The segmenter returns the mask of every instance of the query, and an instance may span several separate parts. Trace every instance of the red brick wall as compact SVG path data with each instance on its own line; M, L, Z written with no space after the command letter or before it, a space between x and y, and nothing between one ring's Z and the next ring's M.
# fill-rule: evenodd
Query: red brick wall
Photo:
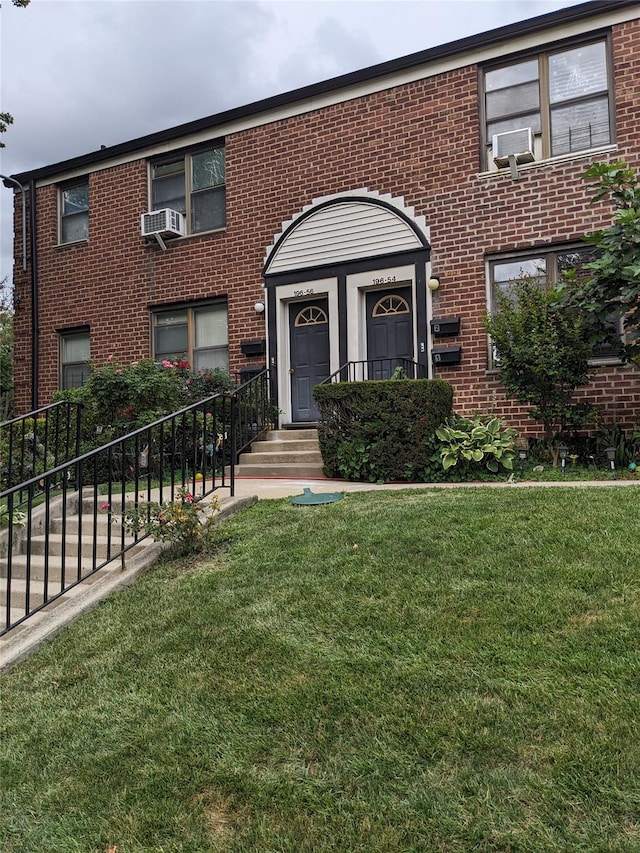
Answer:
M227 179L227 228L222 234L197 236L175 243L167 253L143 244L138 219L147 206L147 166L141 160L90 175L90 238L87 245L56 247L56 189L49 186L38 191L40 310L40 404L47 402L57 385L57 330L87 324L91 327L92 357L99 362L111 354L119 360L133 360L150 355L149 305L226 295L229 301L229 337L231 370L245 364L239 341L264 336L264 319L253 311L254 302L263 296L261 273L265 250L283 224L316 197L363 187L404 198L430 225L433 268L443 280L433 305L438 315L461 315L462 365L440 370L439 376L453 382L457 411L492 410L532 433L535 429L522 408L507 400L495 374L488 371L486 338L481 322L486 311L485 254L576 239L611 222L611 207L591 204L582 174L589 163L588 156L523 169L517 182L504 173L480 177L480 134L475 65L226 137ZM636 21L613 28L618 152L613 157L640 168L640 82L636 67L640 48L640 23ZM630 425L640 408L640 370L618 367L600 368L587 396L604 407L609 418ZM18 285L24 295L17 318L17 401L22 409L30 408L29 285Z

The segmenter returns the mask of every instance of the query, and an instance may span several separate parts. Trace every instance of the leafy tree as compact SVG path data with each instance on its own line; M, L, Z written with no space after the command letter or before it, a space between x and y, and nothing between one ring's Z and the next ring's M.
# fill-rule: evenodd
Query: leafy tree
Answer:
M4 133L13 122L13 118L9 112L0 112L0 133ZM19 7L25 7L29 4L30 0L12 0L13 5ZM6 147L4 143L0 140L0 148Z
M570 279L563 295L565 303L586 312L589 319L589 334L592 347L610 339L610 322L612 313L620 312L624 316L625 342L614 340L615 351L625 360L632 360L640 364L640 177L623 162L610 163L594 163L584 174L585 179L595 179L593 204L609 198L615 206L614 224L585 238L598 252L597 259L584 265L587 277Z
M591 345L585 334L584 319L577 309L557 306L558 293L543 289L535 278L525 276L514 282L510 294L496 293L497 311L484 321L495 348L500 370L500 382L521 403L531 405L530 416L542 424L546 443L556 466L559 459L555 443L556 435L570 426L576 427L587 421L593 413L591 405L571 403L574 390L589 381L588 361L592 353Z

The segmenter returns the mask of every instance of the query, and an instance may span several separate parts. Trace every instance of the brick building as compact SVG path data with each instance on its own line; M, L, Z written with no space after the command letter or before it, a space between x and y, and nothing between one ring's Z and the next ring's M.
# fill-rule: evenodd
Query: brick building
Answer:
M425 373L453 383L457 412L492 411L532 433L535 427L499 384L483 322L495 292L524 271L552 284L563 268L586 260L582 236L612 222L610 204L591 205L583 173L593 160L621 160L640 168L640 21L637 2L597 0L461 40L13 177L27 188L28 270L22 273L21 195L15 194L16 400L18 412L46 404L55 389L81 383L91 360L187 357L196 368L227 367L235 374L268 364L273 372L283 424L315 419L311 388L346 362L380 359L378 375L386 375L394 357L418 361ZM640 370L619 364L604 348L594 354L594 379L581 393L602 407L608 420L630 426L640 408Z

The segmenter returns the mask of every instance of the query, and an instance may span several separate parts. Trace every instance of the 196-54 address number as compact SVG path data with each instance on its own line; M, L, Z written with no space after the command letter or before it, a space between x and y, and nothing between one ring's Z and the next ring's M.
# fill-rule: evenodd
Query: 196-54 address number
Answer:
M386 277L376 278L372 279L372 285L376 285L388 283L393 283L397 280L395 276L388 276Z

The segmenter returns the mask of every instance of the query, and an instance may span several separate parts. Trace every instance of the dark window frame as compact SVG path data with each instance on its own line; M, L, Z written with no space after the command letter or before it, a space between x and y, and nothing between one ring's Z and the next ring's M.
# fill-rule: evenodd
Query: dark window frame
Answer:
M495 308L495 291L496 287L495 268L501 265L513 264L541 259L545 261L545 268L544 275L540 275L541 284L546 288L552 288L558 283L560 276L558 265L558 259L564 255L579 254L585 256L583 263L590 262L597 254L597 250L581 242L543 247L534 247L528 250L515 251L495 256L487 257L488 273L488 310L490 314ZM605 362L619 362L619 358L614 351L613 346L605 344L597 346L589 361L595 365ZM624 335L622 323L623 319L622 315L615 316L612 311L612 334L622 339ZM494 370L497 366L493 350L489 338L489 368ZM516 276L504 282L518 280ZM587 270L584 275L589 275Z
M539 102L538 106L540 130L534 130L534 138L537 151L536 161L540 162L556 157L579 156L589 151L615 145L615 88L614 84L611 31L600 31L589 35L550 44L545 49L529 51L490 62L479 68L479 100L481 127L481 171L500 171L493 162L492 153L493 134L489 129L490 125L516 117L521 111L523 115L522 128L530 126L524 118L528 115L533 115L536 110L512 110L502 115L489 118L487 111L486 74L536 60L538 64ZM549 58L581 48L604 43L605 54L606 88L568 99L552 105L550 97L549 70ZM606 98L608 110L608 140L558 154L552 154L552 111ZM514 88L517 84L502 89Z
M89 239L89 220L90 204L89 179L88 176L61 184L58 188L58 245L64 245L85 242ZM86 188L86 207L75 211L65 212L66 203L65 193L81 187ZM76 227L79 222L85 222L82 236L70 238L66 237L67 226L73 223Z
M195 362L199 353L209 352L224 353L224 365L218 365L200 368L202 370L220 368L229 371L229 346L228 325L229 311L228 300L226 296L219 296L208 300L200 300L193 302L154 306L150 308L151 347L152 357L156 362L183 360L187 361L192 369L197 370ZM196 346L196 314L215 306L224 306L226 318L226 342L200 346ZM167 323L167 327L187 325L187 346L183 349L159 349L157 343L158 317L163 314L168 315L172 314L176 315L186 313L186 322Z
M167 207L176 210L185 217L185 234L190 235L222 231L226 228L226 146L223 140L216 140L194 148L182 149L149 161L149 210L159 210ZM223 182L202 188L193 188L193 158L208 152L222 152L224 176ZM194 228L196 216L194 209L197 199L206 195L222 197L221 206L222 212L221 223L212 227ZM177 175L183 175L181 192L165 199L156 199L156 188L164 184L168 187L172 179L177 189ZM182 168L162 175L154 174L158 168L182 164Z
M62 329L57 331L58 338L59 388L63 390L78 387L83 387L90 373L91 334L89 325L70 329ZM72 338L86 338L88 345L88 357L79 361L65 361L65 342ZM69 377L74 373L81 376L81 381L68 381Z

